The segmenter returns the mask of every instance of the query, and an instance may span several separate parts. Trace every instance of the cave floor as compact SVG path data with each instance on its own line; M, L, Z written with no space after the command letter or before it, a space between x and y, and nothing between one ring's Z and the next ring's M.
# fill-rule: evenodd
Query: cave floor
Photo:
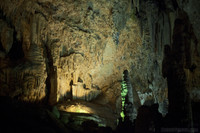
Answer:
M116 129L117 116L110 107L93 103L82 101L69 101L57 104L57 105L49 107L50 106L45 106L36 104L24 103L20 102L10 99L0 97L0 107L1 105L0 114L0 123L1 121L0 129L6 132L27 132L31 133L40 132L56 133L87 132L112 132L115 127Z
M64 122L65 124L66 119L74 119L71 121L78 121L81 123L92 120L98 124L98 126L109 127L110 127L113 129L115 129L117 125L117 120L118 116L114 110L108 105L103 105L90 102L83 101L79 100L74 100L76 101L68 101L60 103L56 106L58 109L60 113L60 120ZM67 120L66 124L68 123L69 125L69 120ZM65 121L62 120L65 119Z

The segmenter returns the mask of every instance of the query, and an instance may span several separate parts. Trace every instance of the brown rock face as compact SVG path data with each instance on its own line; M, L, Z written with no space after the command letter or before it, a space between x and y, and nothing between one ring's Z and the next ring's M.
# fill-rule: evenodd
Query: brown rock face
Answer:
M196 120L196 118L192 116L192 111L191 101L199 102L199 38L199 16L195 13L199 12L199 8L197 8L200 4L200 2L196 0L192 1L174 0L154 1L149 0L145 1L141 1L139 5L135 5L139 11L140 21L143 28L143 35L147 38L150 33L150 43L155 53L157 61L157 67L161 68L163 77L167 79L168 92L168 96L169 102L169 114L168 116L172 127L192 127L193 125L192 117ZM156 90L156 86L160 83L164 86L163 82L158 82L159 73L154 72L155 82L155 85L153 81L151 86L154 92L160 92ZM146 22L149 25L145 25ZM193 112L195 112L194 108Z
M0 96L7 96L29 102L39 102L44 101L52 105L60 101L73 100L78 100L93 101L100 104L109 105L119 114L121 107L121 83L123 71L128 70L130 78L130 82L133 88L133 96L137 102L136 105L151 105L154 103L159 103L159 111L164 115L167 113L168 97L175 102L174 106L176 106L176 100L175 96L181 94L180 99L181 105L184 105L184 97L186 102L186 113L190 112L190 100L195 101L199 101L200 91L200 80L199 35L199 1L194 1L171 0L157 1L147 0L143 1L133 0L120 0L39 0L1 0L0 5ZM178 90L172 95L170 90Z
M43 1L11 1L2 1L0 5L1 10L0 29L1 35L0 56L1 76L0 81L1 95L6 95L28 101L39 101L47 98L50 104L55 104L56 102L68 99L82 99L88 101L95 100L103 104L112 103L114 108L117 102L120 98L120 94L122 74L124 70L128 70L134 76L136 66L139 70L143 62L137 57L143 53L141 51L142 45L138 23L131 16L133 9L128 1L121 2L111 1L97 1L93 0L89 1L85 0L81 1L63 1L65 0L53 1L49 0ZM119 109L121 105L117 105Z

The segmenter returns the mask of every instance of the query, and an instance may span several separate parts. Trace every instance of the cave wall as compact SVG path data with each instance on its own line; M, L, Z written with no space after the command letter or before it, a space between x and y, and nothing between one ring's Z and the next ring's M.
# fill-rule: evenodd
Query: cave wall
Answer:
M167 112L166 107L168 108L168 115L166 118L168 122L168 126L177 127L194 127L192 119L196 119L192 112L192 102L199 102L199 91L200 87L199 82L199 40L199 14L198 16L200 1L170 0L166 0L162 1L156 0L148 0L146 1L140 1L139 4L135 4L135 7L138 12L137 13L138 18L140 21L142 32L142 36L146 42L145 43L151 46L153 52L154 57L153 59L157 60L157 65L159 69L159 73L154 72L155 79L160 79L160 75L167 80L168 91L158 96L163 96L163 94L168 94L168 103L165 99L163 103L159 104L159 111L164 113ZM151 88L155 91L157 86L152 84ZM156 83L164 83L162 82L156 82L159 80L152 80Z
M150 0L146 1L140 1L139 6L135 6L138 10L138 17L140 21L141 28L143 31L142 35L147 44L151 44L152 52L153 50L158 61L158 65L163 74L168 66L165 66L166 64L162 62L165 57L164 48L168 45L172 51L170 52L174 54L172 58L177 58L176 61L180 60L182 66L186 75L186 83L187 89L190 93L193 100L198 100L198 96L199 85L198 81L199 73L198 71L199 67L199 26L198 27L199 19L199 15L197 15L199 11L198 7L200 3L197 1L191 1L171 0L159 1ZM178 59L178 55L182 59Z
M166 0L162 1L156 0L103 0L99 1L95 0L33 0L26 1L22 0L17 1L13 0L1 0L0 5L0 91L0 95L33 102L45 100L50 104L54 104L60 101L78 99L82 99L86 101L94 101L101 104L109 104L120 113L121 106L121 98L120 94L122 75L124 70L128 70L133 88L136 92L134 96L137 106L141 104L150 105L154 103L159 103L159 111L163 114L167 114L168 98L168 92L167 77L165 74L169 69L170 60L163 50L168 46L173 52L173 57L177 57L177 61L173 59L175 64L170 66L181 68L180 77L185 75L184 82L184 86L189 94L191 99L195 101L199 101L199 68L199 34L199 1ZM182 24L175 27L176 20L181 20ZM179 33L184 33L178 37Z
M117 1L113 0L109 1L104 0L100 1L93 0L89 1L62 0L56 1L49 0L25 1L24 0L16 1L11 0L7 1L2 0L0 4L1 19L0 28L1 35L0 64L1 69L0 80L1 95L32 102L46 100L51 104L69 99L83 99L87 101L95 100L102 104L110 104L115 108L121 108L121 98L120 94L122 75L124 70L128 70L132 76L132 80L139 75L138 80L143 80L143 76L136 71L143 70L142 60L146 59L138 56L147 54L140 49L144 47L141 42L140 31L137 21L134 16L131 1ZM136 93L139 103L140 101Z

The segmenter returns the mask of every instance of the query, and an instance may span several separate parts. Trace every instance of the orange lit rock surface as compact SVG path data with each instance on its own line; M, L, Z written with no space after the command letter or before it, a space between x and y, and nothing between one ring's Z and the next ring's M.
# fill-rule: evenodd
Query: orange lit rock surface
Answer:
M28 101L37 101L46 97L49 93L49 102L53 104L61 100L68 99L83 99L89 101L94 99L101 95L103 97L101 103L104 104L110 103L115 104L120 98L121 80L123 71L127 69L134 75L136 70L142 68L142 62L138 59L138 55L142 55L141 49L142 44L139 27L137 21L131 17L133 10L129 2L101 1L101 2L93 0L89 1L64 1L61 0L57 1L17 1L3 2L0 4L2 15L1 24L8 26L6 34L3 34L5 29L2 25L1 32L2 32L1 49L1 95L8 95L12 97L16 97ZM8 35L10 34L10 41L4 41ZM12 47L18 47L18 52ZM15 55L21 54L20 57Z
M128 70L133 87L137 91L141 104L163 103L167 101L167 84L166 80L162 75L162 71L165 66L162 66L164 45L172 43L173 38L174 22L177 17L171 6L170 1L165 1L166 7L169 11L167 13L159 12L157 5L151 2L125 1L112 0L108 1L104 0L99 1L95 0L67 0L60 0L56 1L52 0L31 0L27 1L21 0L17 1L11 0L1 0L0 5L0 90L0 95L8 96L26 101L47 101L52 104L69 99L80 99L88 101L94 101L98 103L111 105L119 111L121 107L121 99L120 94L122 74L124 70ZM197 45L198 35L198 27L196 24L198 20L192 21L195 17L196 8L190 11L186 8L196 4L192 2L184 3L178 0L177 4L181 8L189 15L189 20L195 29L192 36L191 51L191 62L188 64L188 57L185 63L190 66L184 69L187 77L187 85L191 96L194 100L198 100L199 80L199 58L198 54L199 45ZM141 15L139 17L135 10L136 6Z

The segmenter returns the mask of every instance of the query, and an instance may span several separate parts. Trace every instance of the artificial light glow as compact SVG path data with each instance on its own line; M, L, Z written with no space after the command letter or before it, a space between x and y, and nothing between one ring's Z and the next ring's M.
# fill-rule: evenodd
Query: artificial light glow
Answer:
M79 109L75 110L77 113L89 113L89 112L83 109Z
M74 105L63 106L63 104L60 108L60 110L68 112L77 113L81 113L92 114L93 113L92 109L84 105L78 104L76 104Z
M124 111L123 110L120 114L124 122L124 118L125 116Z
M120 114L122 118L122 121L124 121L125 116L124 112L125 104L125 98L128 93L128 91L127 86L125 81L123 80L121 84L122 87L121 90L122 104L122 112Z

